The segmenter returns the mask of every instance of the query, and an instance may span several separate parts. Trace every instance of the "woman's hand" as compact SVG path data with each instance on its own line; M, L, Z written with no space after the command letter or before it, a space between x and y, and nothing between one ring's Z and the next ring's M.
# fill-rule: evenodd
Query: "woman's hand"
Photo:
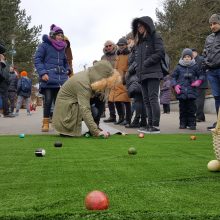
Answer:
M47 81L49 80L49 76L46 74L45 74L42 76L42 80Z
M103 136L101 137L108 138L110 135L110 133L106 131L102 130L102 132L101 130L98 136Z

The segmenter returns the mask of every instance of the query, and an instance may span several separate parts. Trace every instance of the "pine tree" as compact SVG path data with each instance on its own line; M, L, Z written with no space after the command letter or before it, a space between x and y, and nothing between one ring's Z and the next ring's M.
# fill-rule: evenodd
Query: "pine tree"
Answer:
M37 26L30 27L31 17L26 15L26 11L23 9L21 10L19 6L20 4L20 0L0 0L0 6L1 4L0 11L0 40L6 45L7 51L5 55L9 63L13 62L12 61L12 37L15 36L15 45L14 49L16 50L16 54L13 56L14 60L14 64L18 69L19 71L24 70L28 71L30 73L34 72L33 60L33 56L36 50L36 48L39 43L39 37L42 27L41 25ZM31 78L36 78L36 75L32 74Z
M163 3L163 11L156 10L156 14L159 21L156 24L158 31L160 31L165 43L166 50L171 58L171 66L174 67L178 62L182 50L187 47L192 48L196 48L201 53L202 53L205 41L207 35L211 33L208 22L209 18L212 14L220 12L220 7L219 0L165 0Z

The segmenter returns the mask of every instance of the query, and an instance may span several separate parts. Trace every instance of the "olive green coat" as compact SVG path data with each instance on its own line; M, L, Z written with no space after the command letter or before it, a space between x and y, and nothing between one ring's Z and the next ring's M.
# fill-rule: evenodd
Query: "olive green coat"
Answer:
M94 93L91 88L92 83L108 77L112 75L113 71L111 64L107 61L99 61L92 67L85 71L80 72L76 74L65 82L61 88L57 96L53 116L53 125L55 129L58 133L70 136L81 136L82 120L83 120L92 134L96 136L98 135L100 131L97 126L93 119L91 111L90 102L91 97Z

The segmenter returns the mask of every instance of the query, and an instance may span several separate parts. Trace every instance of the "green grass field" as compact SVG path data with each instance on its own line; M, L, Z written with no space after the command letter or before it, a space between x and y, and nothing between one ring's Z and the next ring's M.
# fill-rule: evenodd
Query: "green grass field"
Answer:
M23 138L16 136L0 136L0 143L1 156L0 161L0 219L23 219L27 220L38 219L48 220L53 219L65 220L74 219L156 219L196 219L200 220L215 219L220 219L220 172L208 172L206 163L215 158L212 146L212 139L211 135L198 134L195 141L190 140L189 135L182 134L176 135L164 135L146 135L143 140L134 135L121 136L117 135L112 136L108 139L92 138L63 138L53 135L34 135ZM107 211L87 211L84 205L85 194L93 190L101 190L109 196L110 206ZM40 147L46 149L46 156L41 158L34 156L34 150ZM138 154L132 156L127 153L129 147L136 147ZM56 148L52 145L58 140L63 142L63 148Z

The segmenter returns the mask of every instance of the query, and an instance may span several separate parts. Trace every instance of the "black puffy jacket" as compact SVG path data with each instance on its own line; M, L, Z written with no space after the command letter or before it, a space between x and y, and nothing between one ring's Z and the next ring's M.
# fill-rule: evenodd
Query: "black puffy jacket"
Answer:
M9 84L8 91L11 92L16 92L17 91L17 87L18 79L16 74L14 73L16 72L10 72L9 75Z
M136 64L135 70L139 77L140 81L142 81L148 78L162 78L163 76L160 63L161 63L161 59L165 56L165 52L162 38L160 37L158 33L155 32L155 27L151 18L147 16L144 17L133 19L132 25L132 29L133 35L135 39L139 38L135 45L133 53L134 53L134 61ZM146 29L148 33L145 37L144 37L138 33L138 25L139 23L143 25Z

